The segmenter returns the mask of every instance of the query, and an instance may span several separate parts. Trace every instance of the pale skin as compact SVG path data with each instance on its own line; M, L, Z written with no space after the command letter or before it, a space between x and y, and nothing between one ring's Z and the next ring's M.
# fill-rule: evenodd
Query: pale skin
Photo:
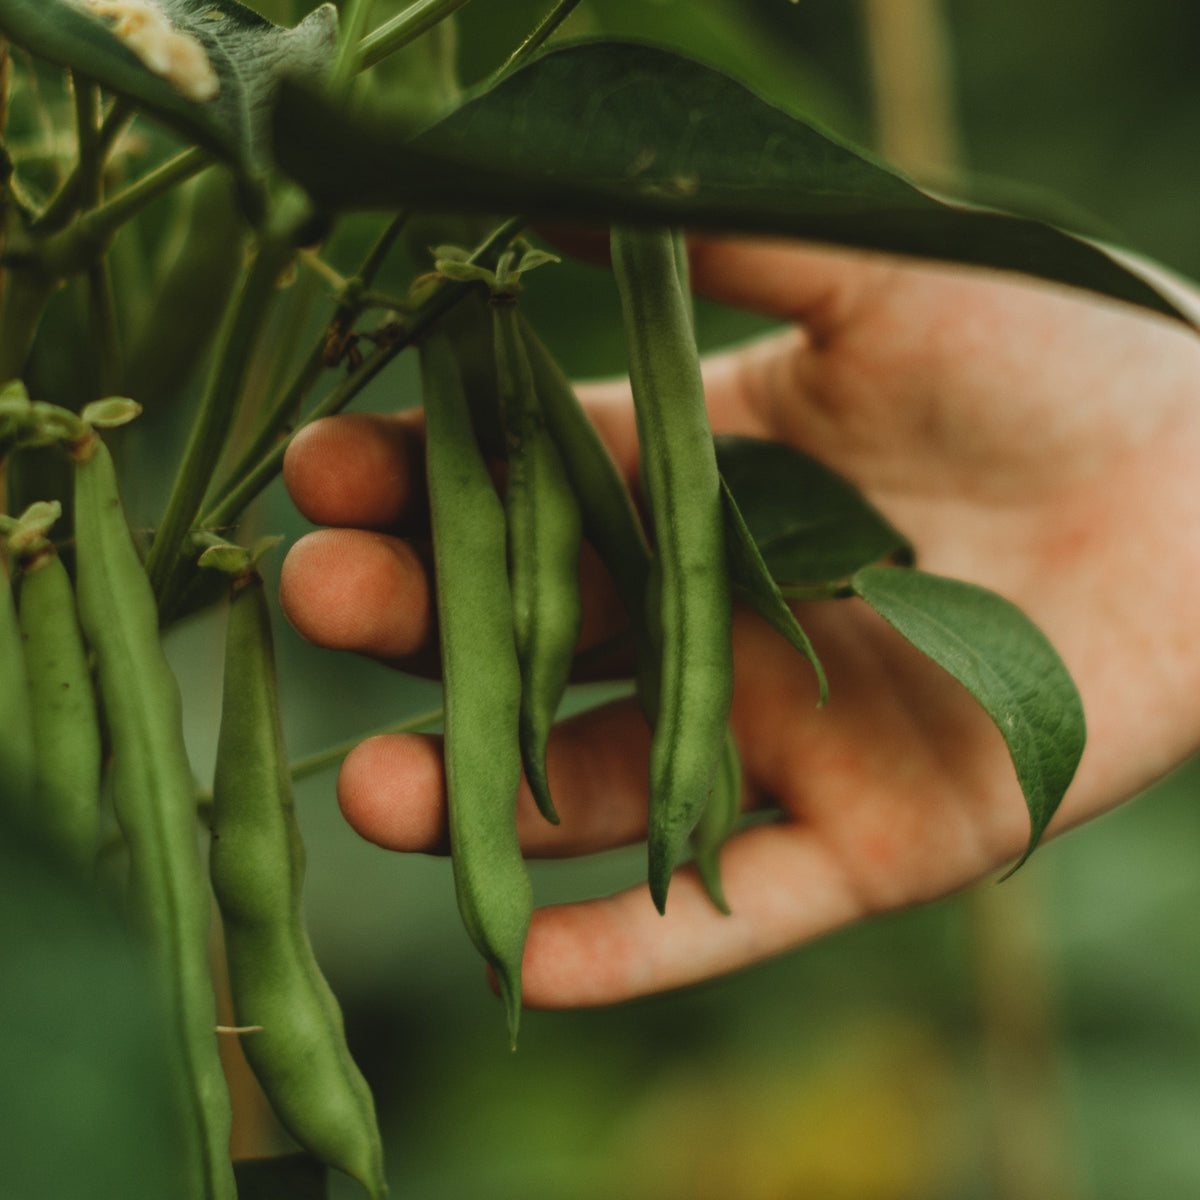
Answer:
M781 440L816 456L854 481L915 544L922 568L988 586L1018 604L1049 636L1079 684L1090 732L1083 760L1050 833L1095 817L1150 783L1200 746L1200 474L1200 337L1182 325L1086 295L991 274L906 264L779 243L710 241L692 245L696 291L795 323L792 329L707 362L706 387L713 429ZM524 1003L558 1009L610 1003L699 981L772 956L865 916L938 898L998 870L1021 853L1029 821L1001 738L967 693L856 600L796 606L828 670L832 701L818 711L812 671L748 610L735 614L736 685L732 719L745 767L745 806L778 806L783 819L737 834L720 859L732 917L716 913L689 867L675 873L665 918L657 915L644 886L607 898L537 911L524 960ZM298 508L322 529L298 541L285 563L281 594L288 617L305 638L414 669L430 668L433 612L421 526L420 421L409 417L339 416L304 429L289 448L284 474ZM547 825L523 787L517 820L529 856L583 856L644 836L649 736L632 700L562 723L550 747L549 775L562 826ZM364 741L343 764L337 790L343 813L361 836L396 851L446 852L445 811L439 739L406 735ZM636 441L627 387L610 383L580 390L623 471L636 479ZM584 648L609 638L625 621L606 579L586 561Z

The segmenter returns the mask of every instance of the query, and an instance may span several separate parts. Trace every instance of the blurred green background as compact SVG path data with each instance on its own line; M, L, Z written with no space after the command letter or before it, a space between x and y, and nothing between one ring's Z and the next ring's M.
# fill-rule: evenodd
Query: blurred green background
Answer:
M730 979L605 1011L525 1015L519 1051L509 1052L501 1011L458 919L447 863L390 854L359 841L339 818L332 771L301 784L297 799L310 850L307 902L315 946L346 1011L351 1043L378 1098L394 1192L423 1200L579 1200L615 1196L664 1200L1097 1200L1200 1195L1200 871L1200 769L1185 767L1146 797L1046 847L1013 881L853 929ZM1200 9L1181 0L946 1L944 13L964 163L984 181L977 194L1015 199L1038 211L1067 212L1190 275L1200 276L1195 200L1200 194L1200 91L1194 83ZM563 32L641 36L695 53L864 146L880 146L864 0L585 0ZM278 622L287 737L296 758L438 703L437 688L360 660L307 646ZM528 310L567 366L584 375L621 371L622 345L614 286L605 271L572 265L538 273L528 288ZM187 693L193 758L202 779L210 772L219 708L221 619L187 622L169 644ZM546 0L470 4L459 19L461 72L466 83L484 77L545 9ZM538 902L599 894L638 879L643 853L636 847L582 863L532 865ZM705 304L698 325L706 347L722 346L763 328L759 321ZM414 402L411 364L401 363L367 394L365 405L386 410ZM379 223L361 219L339 229L329 257L349 271ZM305 532L278 485L259 514L260 532ZM151 521L169 476L140 473L132 510ZM154 439L168 465L172 420L151 413L124 450ZM380 286L403 286L402 264ZM282 17L288 3L260 4Z

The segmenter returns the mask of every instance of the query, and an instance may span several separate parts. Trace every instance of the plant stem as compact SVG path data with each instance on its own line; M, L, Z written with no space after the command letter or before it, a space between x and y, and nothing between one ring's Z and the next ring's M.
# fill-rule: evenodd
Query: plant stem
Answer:
M556 4L506 61L487 81L486 87L490 88L521 65L540 48L579 4L581 0L557 0Z
M3 295L0 299L0 383L21 377L43 312L58 284L58 280L41 272L36 266L10 266L4 271Z
M1045 896L1046 880L1041 872L1027 868L1000 888L986 881L968 892L967 905L971 933L988 1118L988 1137L995 1196L1003 1200L1079 1200L1084 1194L1072 1139L1060 1031L1060 1008L1054 976L1053 953L1046 926L1052 908Z
M52 233L63 227L74 213L81 207L80 186L82 175L81 164L77 164L44 210L32 224L32 230L37 233ZM118 98L111 104L100 125L96 139L97 151L101 161L101 168L113 146L134 119L135 113L131 107L124 99Z
M469 0L417 0L412 5L364 38L357 48L357 71L369 69L431 29L463 7Z
M443 720L443 709L439 707L429 712L357 736L338 745L296 761L290 765L290 774L293 781L301 781L338 765L361 742L371 737L419 732L439 723Z
M348 280L322 258L317 252L306 249L302 249L297 252L297 260L299 264L311 271L322 279L333 288L336 293L342 291L347 287Z
M122 352L111 279L106 259L101 259L88 269L88 295L92 333L96 349L97 374L96 381L97 398L111 395L117 390L122 374Z
M288 192L276 205L240 292L228 308L219 336L215 362L166 509L147 560L147 570L162 609L170 606L180 575L180 551L203 500L204 493L226 443L243 387L246 373L280 275L293 255L295 231L307 214L307 202Z
M358 70L359 47L374 0L343 0L341 7L341 29L337 62L332 73L331 86L336 91L343 91Z
M84 209L95 210L101 204L105 149L102 144L99 120L99 88L86 78L72 74L78 153L77 169L73 176L77 181L75 200ZM99 397L115 391L121 373L119 339L111 281L106 261L102 256L87 268L90 321L97 360L96 389Z
M80 206L92 208L99 204L101 196L101 175L103 164L99 138L98 115L99 91L97 86L85 78L72 73L72 80L78 154L78 194Z
M447 282L408 319L398 324L392 337L363 363L337 388L308 413L286 440L276 443L254 467L228 491L224 498L201 517L198 527L208 529L222 529L232 524L244 509L279 473L288 445L298 431L314 421L341 411L402 351L412 345L438 319L476 285ZM471 263L493 266L502 251L524 226L524 218L513 218L499 227L471 256Z
M919 177L943 178L963 158L956 125L950 48L939 0L865 0L868 44L875 90L876 137L884 155Z
M223 499L201 516L197 524L200 528L220 530L231 526L242 512L279 474L288 445L297 432L312 422L341 411L390 363L399 352L411 344L412 339L400 338L397 342L375 352L339 387L329 394L302 420L285 440L278 442L228 491Z
M357 277L364 287L370 287L412 214L407 210L402 210L389 222L372 247L359 270Z
M86 224L95 229L102 229L109 236L153 202L196 175L211 163L210 156L199 148L183 152L152 170L120 192L80 218L80 224Z
M326 329L319 335L289 387L263 419L250 444L216 493L206 502L210 508L221 503L267 454L298 410L325 368L324 355L329 331L341 329L348 330L359 314L359 308L344 295L334 309ZM409 214L405 210L391 220L365 258L355 279L364 290L372 283L408 219Z

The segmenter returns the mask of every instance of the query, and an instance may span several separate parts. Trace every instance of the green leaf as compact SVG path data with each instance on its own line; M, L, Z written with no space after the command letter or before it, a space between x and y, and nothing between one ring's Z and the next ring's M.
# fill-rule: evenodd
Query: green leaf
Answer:
M285 74L319 75L337 48L337 11L333 4L322 5L293 30L281 29L234 0L148 0L161 14L162 22L142 26L142 33L120 34L122 5L104 0L0 0L0 34L40 57L79 72L160 117L189 139L247 169L261 166L267 145L267 121L277 85Z
M1031 834L1027 849L1013 871L1032 853L1075 774L1087 737L1082 703L1068 671L1044 634L1015 605L982 587L905 568L870 567L854 575L853 590L904 637L964 685L988 713L1006 740L1031 817Z
M299 1153L280 1157L242 1160L234 1164L238 1190L238 1200L328 1200L327 1169L320 1161L309 1155Z
M781 443L737 436L720 436L714 439L720 471L774 580L781 585L822 585L845 581L858 569L897 554L911 555L908 541L883 518L852 485L813 459Z
M775 107L723 73L669 51L635 43L588 41L547 53L445 118L412 142L406 142L392 118L372 122L352 117L312 90L285 83L274 126L276 160L324 205L334 208L394 208L406 205L522 213L530 218L607 223L614 220L786 234L819 241L1018 271L1086 288L1187 320L1165 296L1095 246L1036 221L952 205L931 197L863 154Z
M824 705L828 699L828 683L823 667L809 639L791 611L765 562L726 482L722 477L721 482L726 539L726 551L734 594L750 606L809 661L817 675L819 691L818 706Z

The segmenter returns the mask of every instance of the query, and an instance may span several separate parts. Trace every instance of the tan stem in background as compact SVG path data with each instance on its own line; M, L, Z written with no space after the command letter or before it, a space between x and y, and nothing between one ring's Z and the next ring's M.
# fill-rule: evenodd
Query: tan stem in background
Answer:
M963 162L955 112L952 52L939 0L863 0L875 101L876 141L884 155L920 180L941 180Z
M983 1070L987 1086L991 1162L997 1200L1081 1200L1085 1195L1071 1123L1071 1106L1065 1085L1060 1010L1053 950L1046 932L1051 906L1047 902L1046 872L1035 863L1001 886L984 882L967 895L974 960Z
M1045 873L1037 862L1000 886L985 881L967 895L978 1010L981 1058L987 1092L988 1146L996 1200L1083 1200L1084 1195L1066 1088L1053 948L1048 935L1051 907L1047 902ZM874 85L876 146L882 155L918 180L933 184L950 182L963 168L963 149L956 115L952 46L941 0L862 0Z

